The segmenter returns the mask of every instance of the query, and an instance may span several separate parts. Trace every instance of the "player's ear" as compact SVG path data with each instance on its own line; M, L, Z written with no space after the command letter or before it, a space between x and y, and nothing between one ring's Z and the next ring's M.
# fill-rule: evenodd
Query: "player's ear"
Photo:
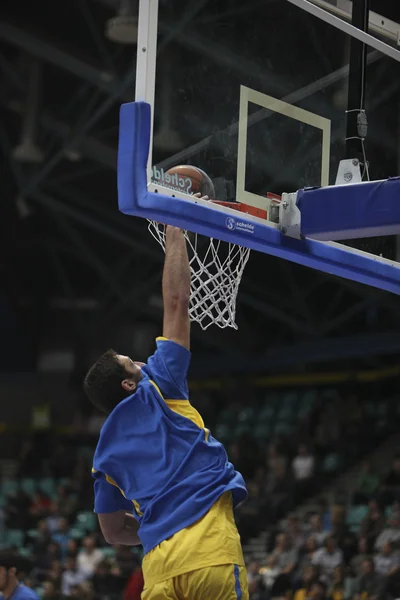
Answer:
M12 567L8 569L8 575L11 576L16 577L17 573L17 571L16 567Z
M132 393L136 390L137 384L133 379L124 379L121 383L122 386L125 391Z

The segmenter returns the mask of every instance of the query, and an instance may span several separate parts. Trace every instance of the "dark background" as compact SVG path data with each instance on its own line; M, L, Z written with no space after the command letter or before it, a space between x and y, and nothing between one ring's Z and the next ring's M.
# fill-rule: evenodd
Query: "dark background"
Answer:
M161 326L160 284L163 255L148 235L146 222L118 214L115 171L119 103L133 99L136 47L114 44L104 37L105 24L117 12L114 0L84 0L21 2L2 2L0 29L0 105L1 192L0 243L0 372L9 373L62 370L78 383L91 360L110 344L139 360L145 358ZM397 362L400 345L400 315L397 297L253 252L240 289L238 307L239 332L210 329L205 333L193 325L194 373L219 373L246 370L274 372L289 369L322 368L328 359L333 365L378 366ZM214 81L203 67L207 60L204 40L225 39L240 65L241 56L257 65L261 60L266 77L262 91L281 98L298 86L301 78L311 81L344 65L346 56L338 48L343 35L332 28L328 40L325 25L302 13L282 0L253 3L247 7L238 2L217 0L201 4L160 0L159 64L168 69L174 92L172 119L184 148L209 134L213 136L208 149L197 159L213 177L231 177L226 165L235 149L224 129L234 120L224 100L230 93L228 79ZM366 146L372 179L400 174L400 81L398 65L385 58L368 68L367 95L370 131ZM40 59L39 109L32 130L44 158L39 164L23 164L12 155L21 137L32 57ZM249 169L249 187L263 192L295 189L300 175L292 163L280 179ZM357 244L364 249L395 259L397 251L395 238ZM251 38L255 11L264 27L258 55L245 55L247 38ZM389 18L400 20L398 2L372 2L372 8ZM205 116L212 106L221 111L221 131L212 130ZM167 159L174 152L155 146L154 163ZM195 102L205 115L197 126L190 120ZM207 107L196 90L207 88L213 86ZM333 161L340 160L344 142L341 138L333 149ZM178 85L183 75L192 95L182 94ZM343 121L343 108L333 108L339 126ZM222 147L221 162L209 160ZM335 88L323 97L330 106ZM207 12L208 20L202 22L202 10ZM185 22L184 35L177 24Z

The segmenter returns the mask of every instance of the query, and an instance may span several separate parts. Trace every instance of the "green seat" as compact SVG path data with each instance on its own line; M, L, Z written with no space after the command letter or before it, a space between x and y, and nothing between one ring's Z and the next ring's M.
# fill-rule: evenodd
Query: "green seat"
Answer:
M2 508L7 504L8 500L7 496L5 494L1 493L0 494L0 508Z
M393 507L391 506L387 506L385 509L385 515L386 519L390 519L393 513Z
M93 460L94 449L89 446L83 446L78 449L77 454L79 457L82 456L86 458L91 461Z
M23 546L24 538L24 533L22 530L14 529L10 529L6 531L6 542L7 546L13 547L20 548Z
M85 536L85 532L75 527L70 530L70 535L72 539L79 540L83 539Z
M225 424L220 423L222 424L217 424L215 428L215 437L221 442L225 444L229 444L232 439L232 428Z
M246 422L250 422L255 418L256 414L255 408L251 406L249 407L245 407L239 411L239 413L237 417L237 420L242 423Z
M259 441L263 441L267 442L270 436L271 430L271 428L269 424L264 422L261 422L256 425L253 430L253 436Z
M289 405L283 405L278 411L276 417L277 421L286 421L292 418L294 414L294 407L293 407Z
M276 408L271 404L267 404L263 406L262 407L258 416L258 420L259 422L264 421L268 421L274 417Z
M358 506L353 506L349 509L347 517L347 524L352 528L359 527L362 521L368 513L368 506L364 505L356 505Z
M39 481L39 489L48 496L52 498L55 495L56 491L56 483L55 479L49 478L44 478Z
M25 478L21 480L21 489L29 495L33 495L36 491L37 485L35 480L31 478Z
M330 453L325 457L322 465L322 469L323 473L334 473L339 469L340 463L340 458L338 454L336 453Z
M71 482L70 478L69 478L63 477L65 478L61 478L58 482L58 484L64 487L65 487L69 486Z
M88 511L77 514L76 525L75 525L79 530L83 530L89 532L94 531L97 527L97 519L95 513Z
M16 493L18 491L19 487L17 480L11 479L4 479L2 483L2 485L1 489L2 493L8 495L12 495Z
M105 547L101 548L101 550L105 559L112 558L114 558L116 554L116 552L114 548L107 546L109 547Z
M21 547L20 549L19 547L19 553L22 557L26 558L30 558L32 556L32 552L31 549L25 547Z
M293 430L293 426L289 422L285 421L280 421L275 424L274 433L276 435L289 435L291 434Z
M249 423L238 423L234 429L234 437L237 438L246 433L250 433L251 432L251 428Z

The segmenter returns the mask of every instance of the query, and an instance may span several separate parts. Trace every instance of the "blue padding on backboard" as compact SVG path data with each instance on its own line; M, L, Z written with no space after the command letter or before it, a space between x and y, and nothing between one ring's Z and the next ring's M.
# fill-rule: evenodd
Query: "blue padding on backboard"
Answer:
M350 250L339 244L329 244L309 239L299 240L287 237L276 229L262 223L252 221L240 213L233 216L217 210L211 205L203 205L184 199L173 199L169 196L148 192L146 168L149 150L150 128L150 105L142 102L121 105L118 160L118 198L120 210L126 214L149 218L156 221L181 227L208 236L235 243L331 274L390 291L400 295L400 271L393 263L377 261L364 253Z
M400 177L395 177L387 180L356 184L326 187L327 188L301 190L298 194L297 203L301 213L301 234L306 237L310 237L320 240L334 240L375 236L400 234Z

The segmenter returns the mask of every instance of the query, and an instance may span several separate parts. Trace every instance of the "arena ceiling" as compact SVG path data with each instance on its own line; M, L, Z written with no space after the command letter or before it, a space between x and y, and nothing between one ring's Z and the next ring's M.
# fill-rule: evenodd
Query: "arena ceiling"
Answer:
M118 110L121 102L133 99L135 64L135 47L111 43L104 35L105 25L115 14L119 4L113 0L74 0L27 3L17 0L3 4L0 25L1 118L0 141L2 161L1 207L0 318L4 334L2 371L32 368L42 353L70 350L75 355L77 368L84 368L92 356L111 344L140 358L150 350L152 337L159 332L162 318L160 288L163 254L148 234L146 223L117 213L116 172ZM397 355L400 350L400 315L398 297L253 252L240 289L238 304L239 332L210 329L205 332L193 325L193 348L200 369L226 371L252 366L261 369L328 360ZM372 142L369 148L377 178L400 172L400 85L392 85L390 69L382 64L372 85L391 90L370 117L380 129L379 143ZM162 0L163 46L171 45L200 61L202 53L201 31L197 32L196 45L190 35L175 35L177 22L197 1ZM14 157L24 130L34 137L42 154L37 164L25 164ZM246 10L239 1L213 0L216 20L223 19L224 12L238 6L237 31L246 24ZM33 117L27 106L37 100L28 94L30 76L36 78L39 110ZM398 19L395 2L379 1L379 11L392 19ZM284 0L261 1L264 10L283 10ZM318 45L324 46L317 27L311 22ZM387 249L389 258L397 249L390 239ZM175 110L185 111L184 103ZM279 35L279 31L271 30L270 35Z

